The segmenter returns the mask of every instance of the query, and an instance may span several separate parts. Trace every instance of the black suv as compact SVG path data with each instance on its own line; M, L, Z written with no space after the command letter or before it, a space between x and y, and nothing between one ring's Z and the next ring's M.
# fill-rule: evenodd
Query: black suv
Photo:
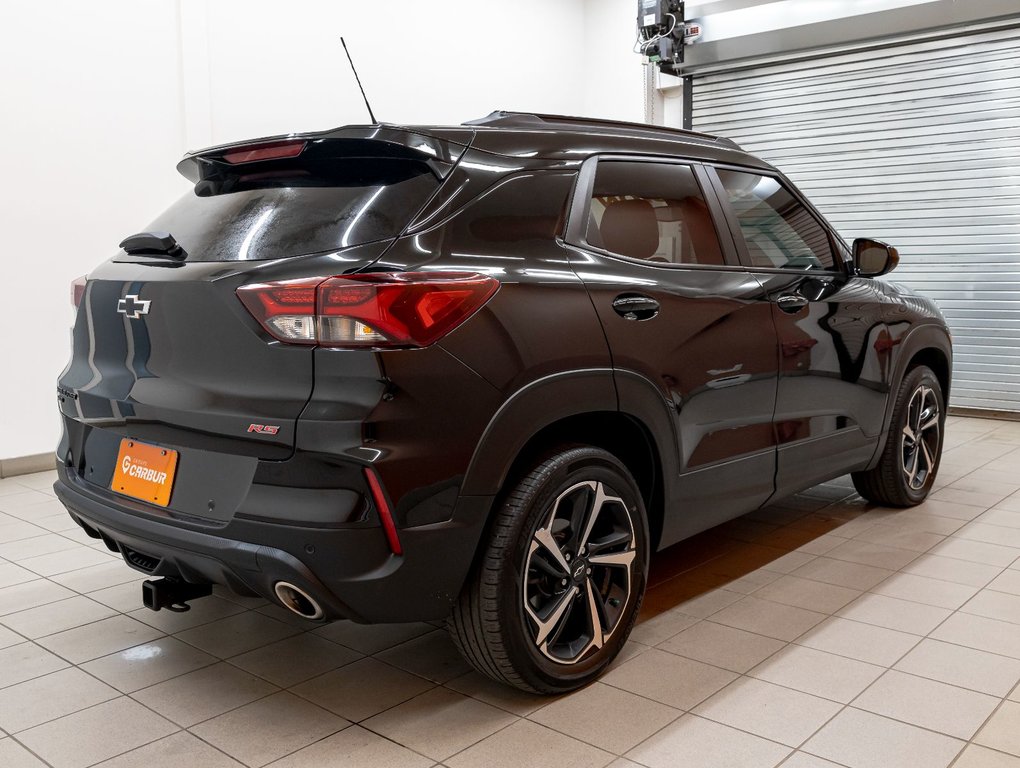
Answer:
M74 288L73 355L57 386L63 424L56 493L82 528L153 578L142 589L146 606L181 609L217 584L272 600L307 618L384 622L447 619L454 640L478 671L528 691L561 692L584 685L605 669L624 643L638 613L651 553L775 499L849 472L865 499L904 507L924 500L938 469L951 367L950 336L935 304L894 284L870 279L895 267L897 251L874 240L857 240L852 251L781 173L724 139L652 126L503 112L456 127L359 126L212 148L186 156L177 167L195 188Z

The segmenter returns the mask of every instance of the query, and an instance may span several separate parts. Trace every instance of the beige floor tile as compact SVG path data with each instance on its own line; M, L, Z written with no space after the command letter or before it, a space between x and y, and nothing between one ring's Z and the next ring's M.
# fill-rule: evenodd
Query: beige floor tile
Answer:
M999 698L905 673L889 670L852 703L855 707L962 739L970 739L999 703Z
M119 584L88 592L86 596L111 608L121 613L128 614L137 609L141 601L141 585L133 580L128 582Z
M887 520L886 524L902 531L922 532L944 536L952 535L966 524L966 521L938 515L931 512L919 511L915 508L904 510L898 510Z
M756 591L754 597L823 613L830 614L841 608L860 595L860 591L791 575L787 575Z
M925 552L945 539L945 535L915 530L905 530L895 524L877 524L854 538L858 541L873 543L921 553Z
M797 639L796 643L814 649L887 667L893 664L911 649L920 640L918 636L868 624L832 616Z
M78 712L22 732L17 738L56 768L83 768L166 736L177 730L174 725L127 697L121 697Z
M167 634L176 634L232 616L244 613L245 609L235 603L213 596L208 596L192 602L188 611L178 612L163 610L156 612L143 607L131 612L130 616L162 631ZM139 606L141 606L141 589L139 585Z
M158 640L129 648L113 654L87 662L81 666L86 671L125 693L132 693L139 690L216 663L216 658L174 638L165 637Z
M293 692L353 722L358 722L411 699L434 687L433 683L395 668L371 658L365 658L312 679L294 687Z
M85 593L112 586L131 582L136 584L137 594L136 608L142 606L141 582L145 579L144 575L133 570L120 560L110 562L57 575L52 580L68 588L81 593Z
M0 649L0 688L12 685L68 667L68 663L55 655L33 643L25 642Z
M133 698L183 727L189 727L273 693L279 688L263 680L224 663L219 663L183 675L135 692Z
M651 649L603 676L603 682L681 710L689 710L734 680L738 675L728 671L656 649Z
M190 732L248 766L262 766L316 742L348 726L348 722L288 692L282 691L191 727Z
M47 604L74 596L73 592L46 579L36 579L0 589L0 616Z
M442 629L421 636L376 654L376 659L438 683L443 683L467 673L471 668L457 649L448 633Z
M646 645L654 646L672 637L678 633L696 624L699 620L698 618L682 613L674 609L640 622L631 633L630 640Z
M816 555L794 551L778 557L762 566L763 569L780 573L790 573L815 559Z
M987 585L987 589L1003 592L1014 595L1020 595L1020 571L1011 569L1006 569L998 576Z
M978 592L977 588L913 574L898 573L873 588L874 593L948 609L957 609Z
M951 486L940 489L933 494L931 499L969 505L985 509L994 506L1009 495L1005 488L989 491L965 490Z
M896 665L894 669L999 697L1005 696L1020 679L1020 660L936 640L925 639Z
M791 752L789 748L744 732L692 715L686 715L629 752L626 756L650 768L676 768L680 766L723 768L767 768L778 765Z
M230 663L284 688L289 687L350 663L362 657L359 653L310 633L304 633L229 659Z
M685 601L675 606L678 612L699 618L706 618L741 599L743 594L720 588L709 591L694 598Z
M925 635L929 633L950 615L950 610L875 594L866 594L840 611L838 616L917 635Z
M498 682L477 672L473 671L445 683L448 688L519 716L523 717L550 703L549 697L527 693ZM621 658L630 646L628 645L621 654Z
M385 624L367 625L349 621L336 621L317 629L314 633L368 655L373 654L435 630L432 625L425 623Z
M242 764L187 732L179 732L101 763L95 768L243 768Z
M949 501L929 497L927 500L913 509L923 513L929 513L944 517L965 521L969 521L981 515L988 508Z
M973 587L984 587L1003 570L1001 566L990 565L936 555L925 554L902 569L902 573L908 573L942 580Z
M16 476L14 480L27 488L46 492L51 491L54 483L57 479L56 469L47 471Z
M435 760L442 761L514 722L517 718L509 713L476 700L441 688L436 688L367 720L361 724L368 729ZM452 723L457 723L455 728L448 727Z
M844 768L837 764L803 752L796 752L783 762L781 768Z
M849 707L839 714L803 747L803 751L836 761L851 768L944 768L949 765L965 743L940 734Z
M10 614L0 618L0 622L16 632L32 639L60 632L112 616L116 613L108 607L82 596L75 596L70 598Z
M964 613L955 613L947 619L935 630L930 634L932 638L1018 659L1020 659L1020 637L1015 624Z
M681 711L605 684L596 682L582 690L561 698L531 714L528 718L556 731L616 754L622 754L680 716ZM606 713L626 713L626 717L615 718L607 728Z
M746 595L751 594L760 588L774 581L782 575L777 572L759 569L725 584L727 590L740 593Z
M848 703L878 678L885 671L882 667L804 647L793 645L781 651L751 671L749 676L842 703Z
M272 768L428 768L433 761L358 726L353 725L270 764Z
M869 590L895 572L891 570L827 557L819 557L794 571L792 575L826 583L858 590Z
M178 638L206 652L221 658L229 658L266 645L299 632L295 627L251 611L240 613L175 634Z
M19 565L43 576L50 576L96 565L104 564L113 561L113 556L110 552L101 551L91 547L76 545L74 548L29 558L19 561Z
M1014 548L1020 548L1020 528L1005 526L978 521L974 521L961 528L954 536L970 540L1006 546Z
M114 689L76 668L68 668L12 686L0 690L0 728L10 733L15 733L117 697L121 695Z
M980 731L974 739L975 743L1020 757L1020 704L1012 701L1005 701Z
M70 539L59 534L51 533L23 521L17 521L17 523L0 525L0 539L10 542L0 545L0 557L10 561L14 562L75 548L80 545ZM32 536L11 541L7 533L15 526L20 526L33 531Z
M0 764L6 768L47 768L45 763L11 738L1 738L0 743Z
M933 548L929 554L937 555L990 565L1008 566L1015 561L1020 554L1020 549L1004 546L954 537L950 537L942 543Z
M26 509L53 501L51 496L36 490L31 490L22 486L17 492L0 496L0 511L20 517L22 512Z
M658 646L663 650L742 674L786 645L782 641L708 621L703 621L681 632Z
M754 596L748 596L713 616L715 622L774 638L789 641L794 639L826 618L826 614L759 599Z
M995 505L996 508L1003 509L1009 511L1020 512L1020 492L1015 492L1015 493ZM1010 468L1015 472L1016 469L1015 464ZM0 505L0 509L2 509L2 505Z
M846 538L842 535L826 534L807 542L796 549L796 551L819 556L824 555L832 549L845 542ZM794 526L800 525L795 523Z
M957 761L953 764L953 768L1020 768L1020 758L970 743L963 751Z
M445 761L450 768L517 768L524 765L530 768L600 768L607 765L614 758L611 754L526 720L520 720Z
M12 563L0 561L0 588L1 588L34 580L38 578L38 574Z
M827 556L835 559L839 559L885 569L898 570L916 558L919 552L857 540L850 540L830 551Z
M979 592L961 608L961 612L1009 622L1020 625L1020 596L986 589Z
M25 638L22 636L5 627L0 626L0 649L2 649L25 642Z
M111 617L58 633L39 638L37 642L42 646L73 663L78 664L153 640L164 634L156 629L124 615L116 615Z
M799 746L842 708L838 703L752 678L740 678L693 710L694 714L793 747Z

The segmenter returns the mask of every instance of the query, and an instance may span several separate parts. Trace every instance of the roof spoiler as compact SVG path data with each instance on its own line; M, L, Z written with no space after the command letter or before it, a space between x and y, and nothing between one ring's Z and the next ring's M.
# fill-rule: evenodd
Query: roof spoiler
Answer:
M497 110L482 118L467 121L462 125L469 126L520 128L549 128L557 126L566 126L600 128L628 128L657 133L664 133L679 137L694 137L714 141L720 144L737 150L741 149L737 143L728 138L681 129L644 123L593 118L535 113L529 113Z

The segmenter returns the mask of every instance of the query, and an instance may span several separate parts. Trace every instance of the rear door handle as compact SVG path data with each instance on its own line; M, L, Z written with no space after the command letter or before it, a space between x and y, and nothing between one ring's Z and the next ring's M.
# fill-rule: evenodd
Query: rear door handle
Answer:
M776 300L776 304L779 309L787 313L795 313L810 303L808 299L800 294L781 294Z
M622 294L614 299L612 306L615 312L626 319L638 321L652 319L657 315L660 307L659 302L650 297L639 294Z

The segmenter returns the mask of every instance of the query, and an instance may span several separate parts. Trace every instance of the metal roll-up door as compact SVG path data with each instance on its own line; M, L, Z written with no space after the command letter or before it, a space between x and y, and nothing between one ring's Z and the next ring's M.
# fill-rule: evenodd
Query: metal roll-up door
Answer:
M1020 412L1020 29L985 32L697 76L693 80L693 128L728 137L785 171L848 241L866 235L889 241L900 249L901 265L888 279L905 283L939 302L954 333L953 406Z

